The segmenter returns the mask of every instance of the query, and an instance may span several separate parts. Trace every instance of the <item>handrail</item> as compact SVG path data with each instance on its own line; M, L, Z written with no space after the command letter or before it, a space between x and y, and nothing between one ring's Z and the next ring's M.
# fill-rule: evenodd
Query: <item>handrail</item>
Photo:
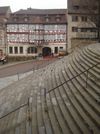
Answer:
M18 107L10 112L6 114L1 117L0 116L0 120L5 117L7 116L20 109L23 107L27 106L29 104L27 103L24 104Z
M95 67L100 64L100 62L99 62L94 65L90 67L82 72L71 78L65 81L61 84L51 89L47 92L45 93L49 93L54 90L68 82L74 79L84 73L89 71L91 69Z
M20 106L16 108L10 112L6 114L1 117L0 116L0 120L5 117L9 115L10 114L11 114L16 111L23 107L28 106L28 108L30 104L29 100L30 101L28 96L28 102L24 104L23 104ZM17 75L18 75L20 74L18 72ZM49 64L53 62L51 62L49 63L48 61ZM18 80L19 78L19 76L18 76ZM47 63L47 65L48 65L48 64ZM32 69L31 68L31 70L32 70Z
M27 134L32 134L32 123L31 119L32 121L31 114L31 105L32 101L31 103L31 98L28 98L28 99L27 103L24 104L18 107L10 112L6 114L1 117L0 116L0 120L13 113L14 112L15 112L23 107L27 106L27 115L26 113L27 120L27 124L26 128Z
M59 59L57 59L55 60L55 57L54 60L46 60L47 61L43 63L43 61L40 65L36 64L36 66L26 70L26 71L17 72L12 75L9 75L9 74L5 76L1 77L0 78L3 78L11 76L17 75L19 81L20 77L18 77L22 74L29 73L27 72L34 71L39 69L43 69L42 68L47 66L48 65L53 63L51 62L55 62L57 60ZM35 62L37 62L36 60ZM41 67L40 68L40 66L41 66ZM1 69L2 69L2 68L1 67Z

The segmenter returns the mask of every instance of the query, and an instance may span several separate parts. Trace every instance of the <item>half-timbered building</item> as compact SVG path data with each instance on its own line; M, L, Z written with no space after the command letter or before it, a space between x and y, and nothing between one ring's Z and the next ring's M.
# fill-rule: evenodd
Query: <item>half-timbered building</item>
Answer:
M11 11L10 7L8 6L3 6L1 7L0 8L0 55L5 54L7 50L6 36L6 23L10 15Z
M12 14L11 15L11 16L7 23L7 33L8 51L8 55L11 56L36 56L40 54L41 54L44 56L52 54L57 55L58 55L60 51L66 51L67 39L67 17L66 19L67 13L66 15L67 11L66 9L35 9L29 8L26 10L22 10L22 9Z

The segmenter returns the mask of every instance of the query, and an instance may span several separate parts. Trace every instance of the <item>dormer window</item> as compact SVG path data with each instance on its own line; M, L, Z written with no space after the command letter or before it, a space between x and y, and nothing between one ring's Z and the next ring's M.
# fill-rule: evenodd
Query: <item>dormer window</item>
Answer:
M14 17L14 18L15 23L18 19L17 17Z
M46 22L49 22L50 20L50 18L47 14L45 17Z
M27 22L28 20L27 16L26 18L25 16L24 21Z
M24 22L27 22L29 17L26 15L24 17Z
M18 18L16 14L14 14L13 19L15 22L19 19Z
M56 16L56 20L58 23L61 19L61 16L59 15Z

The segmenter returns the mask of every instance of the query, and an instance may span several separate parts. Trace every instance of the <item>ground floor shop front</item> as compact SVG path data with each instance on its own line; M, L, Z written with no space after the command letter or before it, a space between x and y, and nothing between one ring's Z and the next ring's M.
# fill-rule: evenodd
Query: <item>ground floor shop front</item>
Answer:
M37 46L31 45L27 44L29 45L25 44L26 45L20 44L9 44L8 47L8 56L40 56L38 55L46 56L52 55L56 56L59 55L59 54L61 51L65 53L66 53L66 45L65 43L61 43L59 44L53 44L47 45Z

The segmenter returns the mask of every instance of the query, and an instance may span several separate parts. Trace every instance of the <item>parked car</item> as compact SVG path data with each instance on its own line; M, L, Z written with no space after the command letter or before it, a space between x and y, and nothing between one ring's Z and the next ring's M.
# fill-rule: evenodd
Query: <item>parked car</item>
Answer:
M7 60L6 56L0 56L0 61L3 65L4 64L8 61Z
M66 51L62 50L59 51L59 56L65 56L66 55Z

